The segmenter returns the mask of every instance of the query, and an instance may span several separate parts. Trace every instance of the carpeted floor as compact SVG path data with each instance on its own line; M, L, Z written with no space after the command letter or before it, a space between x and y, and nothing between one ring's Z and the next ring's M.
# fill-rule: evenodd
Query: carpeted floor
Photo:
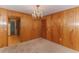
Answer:
M32 40L18 44L16 45L3 48L0 49L0 52L7 53L68 53L66 52L70 53L79 52L74 50L73 50L60 45L53 42L51 42L45 39L41 38L37 38L37 39Z

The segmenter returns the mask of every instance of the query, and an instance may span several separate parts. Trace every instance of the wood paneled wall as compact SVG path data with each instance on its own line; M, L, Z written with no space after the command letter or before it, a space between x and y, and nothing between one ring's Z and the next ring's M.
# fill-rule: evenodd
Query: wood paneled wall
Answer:
M57 43L65 46L79 51L79 7L76 8L69 9L61 12L58 12L44 17L45 20L44 21L46 22L46 27L41 27L44 28L46 28L42 31L46 33L46 35L43 35L41 36L47 39ZM41 23L44 24L45 24L45 23Z
M17 43L33 39L33 38L37 38L41 36L42 37L57 43L73 49L78 50L79 50L79 7L71 9L70 9L60 12L56 13L46 16L41 20L37 21L39 20L33 20L31 15L26 14L18 12L5 9L2 9L1 7L0 12L0 47L8 46L10 45L17 44ZM20 17L21 19L21 23L20 36L8 36L8 17L11 17L9 16ZM3 26L2 23L2 22L4 22Z
M0 47L7 46L8 45L7 42L8 42L7 37L8 39L7 34L7 19L8 21L7 17L7 13L4 9L0 9ZM2 23L3 23L3 24L2 25Z
M5 9L0 8L0 47L8 46L16 44L20 42L21 42L33 39L39 37L40 37L40 27L41 29L40 24L41 24L40 21L36 20L33 20L31 15L26 14L15 11L13 11ZM21 26L20 32L20 36L8 36L8 17L12 17L12 16L16 17L20 17L21 19L21 23L20 26L21 24L20 28ZM3 21L7 24L5 25L6 24L3 25L2 26L1 21Z

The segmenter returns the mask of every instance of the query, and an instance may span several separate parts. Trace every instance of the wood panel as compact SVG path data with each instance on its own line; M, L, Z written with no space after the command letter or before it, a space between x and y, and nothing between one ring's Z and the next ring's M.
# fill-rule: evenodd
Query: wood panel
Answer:
M0 47L7 46L8 42L7 44L7 13L4 9L0 9Z
M75 22L75 18L76 14L75 13L75 9L71 9L69 10L68 10L64 12L64 20L63 18L64 21L63 34L64 35L63 40L64 38L63 42L64 46L71 47L69 48L74 48L74 44L77 42L74 41L75 38L74 37L75 27L73 26ZM73 39L73 38L74 38L74 39ZM75 42L75 43L74 43L74 42Z
M46 16L45 15L46 19L46 23L47 27L48 28L44 29L46 33L46 36L45 34L46 38L47 39L57 43L65 46L76 50L79 50L79 26L78 28L79 24L79 7L75 8L74 8L59 12ZM44 26L43 28L45 28Z
M75 36L73 37L76 43L75 42L75 46L76 50L79 50L79 8L76 8L76 13L74 26L75 28L75 34L74 32Z
M49 40L53 41L57 43L73 49L78 50L79 50L79 7L71 9L56 13L51 15L45 16L44 20L41 21L37 20L33 20L31 16L27 14L25 14L18 12L8 10L4 9L0 9L0 34L1 32L0 37L0 47L8 46L11 45L16 44L22 41L24 41L31 40L31 39L40 37L41 34L42 36L43 37ZM8 22L8 17L12 17L10 16L19 17L21 18L21 26L20 35L19 37L15 36L11 37L7 36L8 34L8 26L7 28ZM5 21L4 22L4 23L1 22Z
M47 35L46 30L47 26L46 22L46 18L43 18L41 21L41 36L42 38L46 38L46 33Z
M47 33L46 31L47 35L46 34L47 38L47 39L52 40L52 38L51 33L52 35L51 30L51 19L52 21L51 16L47 16L46 19L47 27L47 31L46 29Z
M21 19L21 35L20 36L22 41L28 40L31 39L32 27L32 18L26 15L24 15Z
M41 21L39 20L33 20L32 31L32 33L31 33L34 39L35 36L35 38L39 38L41 34L40 35L41 31L40 32L41 28Z
M51 27L52 31L51 29L52 33L51 36L52 34L52 40L57 43L63 43L61 42L63 38L62 37L63 34L62 29L63 23L62 25L63 21L63 13L57 13L53 15L52 14L52 19L51 24L52 26Z
M11 40L13 40L14 45L15 44L15 42L18 43L19 41L27 41L33 39L33 38L37 38L40 37L40 21L37 20L37 21L36 21L32 19L32 16L27 14L24 14L19 12L11 11L10 10L8 11L8 17L14 16L14 17L20 17L21 19L20 21L21 21L21 24L20 24L21 26L20 27L21 29L20 29L20 36L17 37L17 36L15 36L11 38L11 37L8 40L10 40L9 42L12 42ZM14 41L14 40L16 40ZM11 43L11 44L13 44ZM13 38L13 39L12 38ZM14 38L15 38L15 39ZM10 44L9 45L10 45Z
M40 21L37 21L33 20L31 15L26 14L19 12L5 9L0 8L0 47L8 46L12 45L25 41L30 40L34 38L40 37ZM19 17L21 20L21 24L20 28L21 26L20 32L20 36L8 36L8 29L9 31L8 26L8 18L11 17ZM1 22L4 21L4 23Z

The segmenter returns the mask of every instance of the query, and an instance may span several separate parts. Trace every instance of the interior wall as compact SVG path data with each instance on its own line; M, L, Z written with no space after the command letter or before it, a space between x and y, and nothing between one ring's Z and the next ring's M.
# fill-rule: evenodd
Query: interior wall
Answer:
M8 42L7 37L8 39L7 34L7 21L8 21L7 17L7 13L4 9L0 9L0 47L7 46L8 45L7 42ZM2 25L2 23L3 23L3 24Z
M0 47L8 46L19 43L19 42L27 41L27 40L30 40L38 37L40 37L40 21L37 20L33 20L31 15L25 14L20 12L17 12L17 11L7 10L7 9L2 9L2 8L0 8L0 22L3 21L7 24L0 23ZM8 17L12 17L13 16L13 17L20 17L21 24L20 24L21 26L20 26L20 35L19 36L8 36L8 31L9 29L8 29L8 20L9 20ZM2 24L3 24L3 25ZM5 26L4 25L5 25ZM3 26L4 26L4 27Z
M44 17L43 20L39 21L41 20L33 20L31 15L26 14L18 12L5 9L2 9L1 7L0 12L0 47L8 46L10 45L17 44L17 43L29 40L40 37L41 35L42 37L55 42L57 43L73 49L78 50L79 50L79 7L71 9L70 9L60 12L49 15ZM20 36L16 37L18 36L8 36L8 17L11 17L9 16L20 17L21 19L21 23Z
M49 15L44 17L45 20L44 20L46 23L46 27L41 27L46 29L43 30L42 37L54 42L55 42L64 46L77 50L79 50L79 7L76 8L74 8L59 12ZM44 22L43 24L45 24ZM44 34L46 35L43 35Z

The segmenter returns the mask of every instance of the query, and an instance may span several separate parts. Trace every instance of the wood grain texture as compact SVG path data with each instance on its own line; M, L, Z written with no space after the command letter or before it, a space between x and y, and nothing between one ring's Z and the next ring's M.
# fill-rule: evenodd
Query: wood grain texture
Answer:
M8 11L8 17L14 16L14 17L20 17L21 20L20 21L21 21L21 24L20 24L21 26L20 26L20 36L13 37L13 40L15 40L15 42L13 41L15 45L15 42L18 43L18 41L24 42L23 41L28 41L28 40L34 39L34 38L40 37L40 21L36 20L33 20L31 15L25 14L19 12L11 11L10 10ZM12 40L12 38L8 38L8 40ZM12 41L9 41L12 42ZM14 39L14 38L16 38Z
M45 16L47 28L42 31L45 31L46 32L46 36L45 34L46 38L47 39L57 43L65 46L76 50L79 50L79 7L76 8L74 8L59 12L46 16ZM45 28L44 26L43 28Z
M46 32L47 25L46 22L46 18L44 17L41 21L41 37L46 38L47 33Z
M40 21L36 20L38 21L33 20L31 15L26 14L19 12L5 9L0 8L0 23L1 23L3 19L5 21L6 25L4 26L1 24L0 25L0 47L8 46L16 44L20 42L21 42L33 39L34 38L40 37ZM20 36L8 36L8 29L9 31L8 26L8 22L9 18L8 20L9 17L19 17L21 19L21 23L20 26L21 24L20 29L21 27L20 32Z
M7 46L8 45L7 40L7 19L8 21L7 16L7 12L5 10L1 9L0 10L0 47ZM4 24L3 25L3 23L4 23Z
M31 39L40 37L40 36L47 39L55 42L64 46L74 49L79 51L79 7L71 9L70 9L60 12L49 15L44 17L43 20L33 20L31 15L25 14L18 12L5 9L0 9L0 47L8 46L11 45L16 44L20 42L31 40ZM21 23L20 36L16 37L18 36L8 36L8 17L12 17L10 16L19 17L21 18ZM2 25L1 23L3 20L6 24L7 25Z

